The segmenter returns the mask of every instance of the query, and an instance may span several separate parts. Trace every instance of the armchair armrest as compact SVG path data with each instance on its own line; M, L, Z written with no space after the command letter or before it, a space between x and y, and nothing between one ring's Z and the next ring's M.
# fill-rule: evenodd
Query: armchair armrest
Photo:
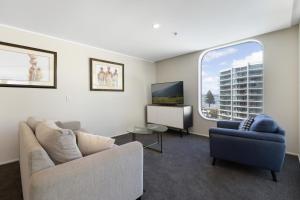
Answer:
M223 135L231 136L236 137L252 139L259 140L271 141L274 142L285 143L285 139L283 135L278 134L274 133L266 133L251 131L243 131L230 129L222 128L211 128L210 130L209 128L209 132L210 138L212 134Z
M224 120L220 120L222 121L217 121L217 127L220 128L234 129L238 129L241 122L239 121L234 121Z
M84 199L95 200L101 199L120 200L118 199L129 200L136 199L143 194L143 146L138 142L133 142L123 145L78 159L43 170L33 174L31 178L30 189L29 191L31 200L58 200L65 199L80 200Z

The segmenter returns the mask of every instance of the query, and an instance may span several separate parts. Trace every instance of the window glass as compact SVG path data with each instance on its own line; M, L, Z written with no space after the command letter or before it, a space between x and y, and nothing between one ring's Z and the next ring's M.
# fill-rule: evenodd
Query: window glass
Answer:
M224 47L216 48L206 51L200 56L199 69L199 112L204 118L211 119L242 120L246 118L250 115L256 115L263 112L263 47L258 41L249 41Z

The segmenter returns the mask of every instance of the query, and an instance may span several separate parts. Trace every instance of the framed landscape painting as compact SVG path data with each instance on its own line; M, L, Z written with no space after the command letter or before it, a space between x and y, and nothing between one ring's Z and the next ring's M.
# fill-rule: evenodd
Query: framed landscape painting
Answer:
M108 61L91 58L90 59L90 90L95 91L124 91L124 64Z
M55 52L24 46L2 42L0 42L0 87L9 87L44 88L57 88L57 76L56 72L57 68L57 53Z

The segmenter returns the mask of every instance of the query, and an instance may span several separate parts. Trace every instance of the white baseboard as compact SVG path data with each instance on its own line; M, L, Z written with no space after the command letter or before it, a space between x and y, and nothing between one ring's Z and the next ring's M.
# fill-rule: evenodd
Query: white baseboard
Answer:
M209 138L209 135L205 134L192 131L189 133L196 135L202 136L208 138Z
M299 157L299 154L291 152L286 152L287 155L290 155Z
M0 162L0 166L3 165L15 162L19 161L19 160L17 157L16 159L8 160L9 161Z

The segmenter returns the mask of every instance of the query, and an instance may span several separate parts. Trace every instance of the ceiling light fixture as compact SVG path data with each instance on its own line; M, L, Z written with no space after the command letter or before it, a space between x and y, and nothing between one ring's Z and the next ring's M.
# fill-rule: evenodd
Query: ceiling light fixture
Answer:
M155 29L159 29L160 28L160 24L156 23L154 24L153 25L154 30Z

